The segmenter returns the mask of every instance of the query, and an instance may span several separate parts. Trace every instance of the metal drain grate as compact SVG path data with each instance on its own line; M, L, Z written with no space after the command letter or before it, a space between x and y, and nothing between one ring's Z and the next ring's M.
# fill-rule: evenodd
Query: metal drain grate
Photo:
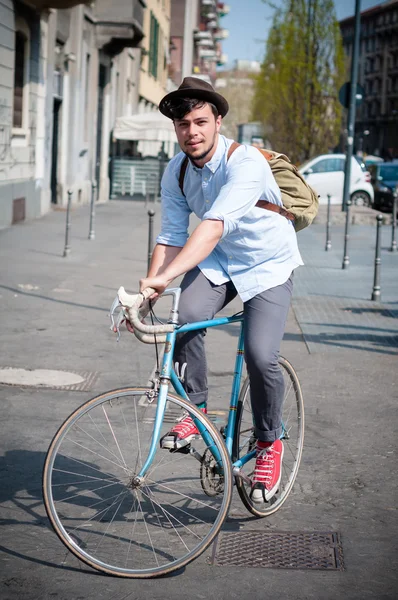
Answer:
M344 570L343 551L339 534L335 532L258 532L249 531L245 532L222 532L215 541L210 564L217 566L236 566L293 569Z

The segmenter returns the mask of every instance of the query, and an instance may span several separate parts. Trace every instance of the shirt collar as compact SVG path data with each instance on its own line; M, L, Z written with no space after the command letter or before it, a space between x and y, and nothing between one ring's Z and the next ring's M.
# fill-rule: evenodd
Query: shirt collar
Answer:
M226 145L224 136L220 135L218 137L218 142L216 150L211 160L206 163L203 168L207 167L213 174L219 166L226 149ZM201 172L202 170L201 168L197 167L190 160L193 170L197 172Z
M225 140L224 136L220 135L219 134L217 148L213 156L210 161L205 164L204 166L209 168L212 173L213 173L217 170L224 155L226 147Z

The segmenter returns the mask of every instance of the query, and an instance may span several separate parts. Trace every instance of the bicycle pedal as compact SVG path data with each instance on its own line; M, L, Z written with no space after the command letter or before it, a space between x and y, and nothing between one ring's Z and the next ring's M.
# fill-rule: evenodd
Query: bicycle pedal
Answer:
M190 454L191 452L191 445L190 443L182 447L174 449L174 448L169 449L169 453L173 453Z

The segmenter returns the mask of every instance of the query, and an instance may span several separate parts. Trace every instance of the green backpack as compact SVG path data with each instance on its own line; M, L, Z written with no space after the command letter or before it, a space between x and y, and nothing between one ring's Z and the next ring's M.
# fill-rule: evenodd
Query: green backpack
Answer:
M255 206L276 212L294 222L295 230L299 231L311 224L317 213L319 204L318 196L314 190L308 185L303 177L296 168L284 154L280 154L270 150L258 149L268 162L277 183L280 189L283 208L273 203L263 200L259 200ZM184 195L183 183L188 163L188 156L182 162L179 178L179 187ZM228 152L227 161L232 154L241 144L234 142L230 147Z

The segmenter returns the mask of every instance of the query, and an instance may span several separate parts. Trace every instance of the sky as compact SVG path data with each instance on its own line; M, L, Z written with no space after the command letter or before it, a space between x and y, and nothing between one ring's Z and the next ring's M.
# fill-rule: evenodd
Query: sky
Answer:
M222 42L223 53L228 54L228 63L222 68L231 67L236 59L255 60L262 61L264 54L267 32L272 22L273 10L260 0L225 0L230 7L230 13L221 19L221 27L229 30L229 37ZM355 14L355 0L334 0L338 21ZM361 11L383 3L379 0L361 0ZM275 4L279 0L274 0Z

